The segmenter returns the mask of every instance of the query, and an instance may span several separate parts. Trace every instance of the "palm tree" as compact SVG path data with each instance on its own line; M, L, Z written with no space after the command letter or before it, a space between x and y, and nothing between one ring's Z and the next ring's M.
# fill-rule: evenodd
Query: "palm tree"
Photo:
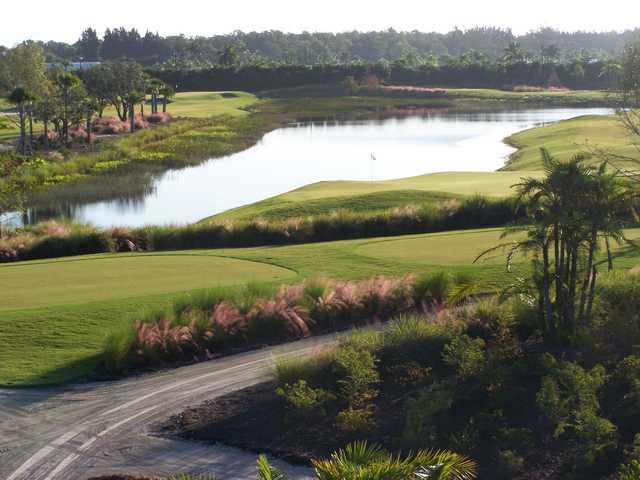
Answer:
M65 144L69 144L69 110L70 98L72 89L80 85L81 81L77 76L67 72L61 72L56 79L56 83L62 92L63 102L63 136Z
M599 78L605 78L610 88L614 88L618 83L620 77L622 73L623 69L622 65L618 61L611 59L609 59L602 64L599 74Z
M152 114L158 114L158 97L163 87L163 83L156 79L151 79L148 83L147 88L147 92L145 92L151 96L151 110Z
M163 109L163 113L167 113L167 106L169 98L173 98L175 95L175 91L170 85L166 84L164 84L160 89L159 93L162 95Z
M523 63L526 59L526 52L522 48L518 42L510 42L507 48L504 49L502 60L505 64L511 65L519 63Z
M130 132L133 133L135 132L135 106L139 103L144 102L146 95L140 92L136 92L134 91L129 94L126 98L126 102L128 106L129 112L130 128Z
M360 441L348 445L344 448L333 453L329 459L312 461L313 466L318 480L406 480L412 478L430 480L470 480L476 478L477 466L473 460L453 452L432 450L422 450L403 456L393 456L378 446L369 444L365 441ZM280 472L270 467L265 457L261 456L258 461L258 479L263 480L282 480L286 477Z
M546 176L542 179L526 178L516 185L519 202L527 206L528 225L508 229L503 236L513 232L524 231L527 235L525 240L500 245L481 254L478 259L496 249L509 248L509 261L517 250L533 251L535 271L532 279L538 292L538 306L542 320L542 331L546 338L554 342L566 343L571 341L578 325L585 323L590 319L595 292L598 265L597 254L603 241L606 245L609 267L613 268L610 239L620 243L628 242L624 236L624 229L632 220L632 206L636 195L626 186L615 172L608 172L606 163L595 169L587 165L583 157L578 156L566 162L557 161L543 148L542 153Z
M25 155L31 155L31 149L27 149L27 143L26 139L27 135L27 119L31 117L29 104L35 100L32 94L22 87L17 87L7 96L8 101L16 106L19 121L20 137L16 147L17 153Z

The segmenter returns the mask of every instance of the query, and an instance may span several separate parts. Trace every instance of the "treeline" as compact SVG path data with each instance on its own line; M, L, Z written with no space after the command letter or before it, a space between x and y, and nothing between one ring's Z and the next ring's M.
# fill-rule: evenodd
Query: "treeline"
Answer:
M284 33L279 31L243 32L207 37L164 36L151 32L142 33L135 29L116 28L107 30L101 35L92 28L85 29L76 43L72 44L52 41L42 43L49 62L114 60L126 57L147 65L164 65L183 68L204 67L222 63L235 65L271 63L305 64L346 63L355 61L374 62L381 60L393 61L402 60L412 64L420 63L445 64L456 58L470 54L484 61L495 61L502 58L506 49L513 44L519 44L527 59L563 63L569 62L576 58L605 59L619 55L625 45L639 35L640 29L617 32L564 32L548 28L544 28L518 36L510 30L493 27L477 27L466 30L455 29L447 33L410 31L402 32L391 29L385 31L329 33Z
M367 63L357 63L338 65L248 65L240 68L221 65L198 69L149 68L147 73L182 91L238 90L259 91L316 84L337 84L349 76L362 81L373 74L378 80L389 84L429 86L507 88L519 85L566 87L573 89L606 89L616 86L620 69L609 62L593 61L586 62L575 61L567 64L556 65L537 62L520 62L508 65L496 63L481 64L460 62L439 66L430 65L408 66L403 64Z

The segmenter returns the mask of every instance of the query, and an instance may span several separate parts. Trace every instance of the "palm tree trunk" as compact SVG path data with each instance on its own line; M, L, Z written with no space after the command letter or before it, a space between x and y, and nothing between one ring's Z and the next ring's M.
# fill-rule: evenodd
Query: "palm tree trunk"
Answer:
M582 323L585 319L585 311L588 294L590 290L590 283L592 280L592 272L595 248L596 248L597 236L597 231L593 231L589 247L585 277L582 284L580 295L580 301L578 315L579 322Z
M166 113L167 111L167 106L168 100L166 96L163 96L163 113Z
M592 269L592 276L587 306L585 317L585 321L589 321L591 317L595 295L595 289L597 276L598 274L597 267L594 265Z
M18 107L19 120L20 126L20 135L19 142L17 146L17 151L20 155L25 153L26 136L26 124L24 104L20 104Z
M612 272L614 268L612 254L610 246L609 238L605 236L605 242L607 254L608 267L608 271Z
M43 136L43 148L45 152L49 152L49 140L48 135L49 131L49 125L48 116L45 115L43 119L43 129L44 127Z
M86 121L86 141L87 145L91 146L91 114L87 112Z
M551 335L555 337L555 327L550 295L551 287L549 267L550 267L549 254L549 243L548 241L543 244L543 293L542 291L544 311L543 315L546 321L546 329Z
M135 131L135 116L134 105L133 103L129 105L130 127L130 133L134 133Z
M28 152L29 150L29 155L31 156L33 152L33 117L31 109L31 107L28 112L29 128L29 147Z

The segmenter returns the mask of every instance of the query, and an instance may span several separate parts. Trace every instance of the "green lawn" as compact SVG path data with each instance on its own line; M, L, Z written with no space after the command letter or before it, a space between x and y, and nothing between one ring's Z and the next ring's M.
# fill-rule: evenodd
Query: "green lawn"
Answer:
M622 126L616 116L583 116L532 129L517 133L507 139L508 143L519 149L511 158L509 164L502 170L537 170L542 167L540 148L545 147L560 160L566 160L578 153L592 154L595 148L603 148L620 155L625 155L640 159L640 154L632 142L639 140L633 138Z
M255 95L245 92L234 91L232 92L187 92L177 93L168 106L168 111L172 116L198 118L220 115L242 116L248 114L245 109L253 104L257 101ZM111 107L105 111L105 115L115 115L115 110ZM147 112L150 112L150 104L147 108ZM163 109L160 103L159 110Z
M0 314L0 385L28 385L66 382L89 374L95 369L106 333L128 323L143 309L158 309L185 292L219 285L236 285L247 281L290 282L322 274L338 278L364 278L382 274L397 275L442 270L469 274L487 291L516 279L523 267L516 266L513 274L506 274L503 259L499 257L473 265L476 255L497 243L501 229L483 230L333 242L291 246L209 250L152 254L97 255L47 261L25 262L0 266L0 279L4 301ZM640 259L634 256L616 261L618 266L627 268L637 265ZM640 236L640 231L633 231L633 236Z
M323 214L339 208L360 212L375 211L416 203L430 202L473 194L498 197L512 194L511 186L519 181L523 176L538 175L539 172L519 172L454 172L436 173L401 179L374 182L356 181L329 181L312 184L260 202L230 210L204 220L268 218L282 218L294 216Z

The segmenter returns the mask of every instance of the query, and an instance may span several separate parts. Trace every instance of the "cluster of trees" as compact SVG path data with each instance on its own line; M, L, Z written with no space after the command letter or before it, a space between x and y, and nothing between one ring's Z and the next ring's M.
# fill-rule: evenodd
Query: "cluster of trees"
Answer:
M298 64L341 64L356 61L373 62L384 60L392 62L402 60L410 63L447 64L464 55L476 57L493 62L500 60L510 45L519 45L522 57L544 63L548 62L567 63L579 57L602 60L619 55L627 43L638 34L638 30L619 32L562 32L547 27L518 36L510 30L492 27L477 27L466 30L455 29L447 33L411 31L399 32L393 29L375 32L314 33L304 32L299 34L285 33L279 31L243 32L207 37L163 36L150 32L142 34L136 29L115 28L106 30L101 37L92 27L83 31L78 41L73 45L51 41L42 44L49 61L91 61L130 58L146 65L160 64L176 68L202 68L222 63L235 65L275 63Z
M51 140L64 145L69 145L71 128L80 129L81 125L85 127L87 144L91 142L92 121L96 115L101 117L106 106L113 106L122 122L130 120L130 132L135 130L135 106L139 104L144 108L148 94L151 96L151 114L158 113L160 97L163 104L163 113L167 108L167 99L173 95L173 89L162 82L148 76L139 64L127 61L105 62L90 70L75 74L58 67L49 68L45 62L45 55L41 46L33 42L28 42L19 45L7 53L0 61L0 85L8 92L7 98L16 108L20 136L15 148L19 154L30 156L38 143L34 137L34 121L42 122L44 132L39 140L44 150L49 150Z
M202 91L235 89L253 91L258 91L307 85L338 84L348 77L363 79L373 74L382 82L400 85L488 88L506 88L518 85L549 86L564 86L574 89L608 89L616 86L621 68L617 61L597 62L578 60L565 64L543 64L538 62L496 63L477 63L466 57L461 57L455 62L439 66L430 64L408 65L402 62L356 62L345 64L301 65L248 65L237 67L217 65L207 68L191 69L150 67L146 70L153 76L186 91Z

